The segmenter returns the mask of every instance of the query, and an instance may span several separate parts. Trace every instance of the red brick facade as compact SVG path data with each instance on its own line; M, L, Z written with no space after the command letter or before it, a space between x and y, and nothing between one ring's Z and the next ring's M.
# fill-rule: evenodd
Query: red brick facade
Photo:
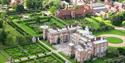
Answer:
M84 16L89 13L92 13L92 8L88 5L80 5L82 6L78 6L78 7L74 9L75 8L71 8L61 9L57 11L56 16L62 19L75 18L76 18Z

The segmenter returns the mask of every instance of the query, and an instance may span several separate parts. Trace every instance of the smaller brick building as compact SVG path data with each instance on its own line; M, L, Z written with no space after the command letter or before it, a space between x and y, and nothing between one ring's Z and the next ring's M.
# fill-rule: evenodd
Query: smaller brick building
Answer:
M64 9L61 9L57 10L56 15L58 17L62 19L75 18L76 18L84 16L89 13L92 13L92 7L91 9L90 5L89 5L85 4L87 5L82 5L75 7L70 8L68 7Z

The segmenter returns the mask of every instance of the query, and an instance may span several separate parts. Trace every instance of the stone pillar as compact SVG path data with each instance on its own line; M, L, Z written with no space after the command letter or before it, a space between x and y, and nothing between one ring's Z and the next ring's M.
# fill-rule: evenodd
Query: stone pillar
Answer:
M47 39L48 30L48 26L44 25L45 26L41 26L41 27L43 31L43 38L44 40Z
M32 41L34 43L37 41L35 36L34 38L33 36Z

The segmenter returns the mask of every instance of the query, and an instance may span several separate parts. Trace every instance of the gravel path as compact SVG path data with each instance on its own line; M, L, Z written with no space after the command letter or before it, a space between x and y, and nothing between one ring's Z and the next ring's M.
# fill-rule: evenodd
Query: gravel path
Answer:
M125 28L123 27L115 27L116 30L125 30Z
M105 35L100 35L100 37L114 37L119 38L123 40L123 42L119 44L116 44L108 43L109 46L116 47L125 47L125 36L116 35L112 34L103 34Z

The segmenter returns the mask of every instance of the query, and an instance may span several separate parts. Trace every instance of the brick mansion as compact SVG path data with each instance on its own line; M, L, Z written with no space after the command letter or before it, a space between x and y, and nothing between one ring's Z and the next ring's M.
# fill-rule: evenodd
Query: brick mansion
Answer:
M61 3L61 8L57 10L56 14L55 15L60 18L62 19L66 19L77 18L86 16L88 14L95 15L99 15L99 14L104 16L105 18L109 12L114 12L114 13L122 11L125 11L125 3L122 3L116 2L112 0L105 0L102 2L98 2L98 0L69 0L69 2L68 2L64 0L62 0Z
M98 57L102 57L106 55L107 47L108 45L107 40L102 37L97 37L92 34L92 32L90 32L88 27L87 26L84 30L82 27L78 26L68 26L64 28L60 29L56 29L50 28L47 26L41 26L41 27L43 31L43 39L49 40L47 41L51 44L57 45L58 44L67 43L68 49L67 47L68 55L71 57L76 59L77 61L82 63L87 60Z

